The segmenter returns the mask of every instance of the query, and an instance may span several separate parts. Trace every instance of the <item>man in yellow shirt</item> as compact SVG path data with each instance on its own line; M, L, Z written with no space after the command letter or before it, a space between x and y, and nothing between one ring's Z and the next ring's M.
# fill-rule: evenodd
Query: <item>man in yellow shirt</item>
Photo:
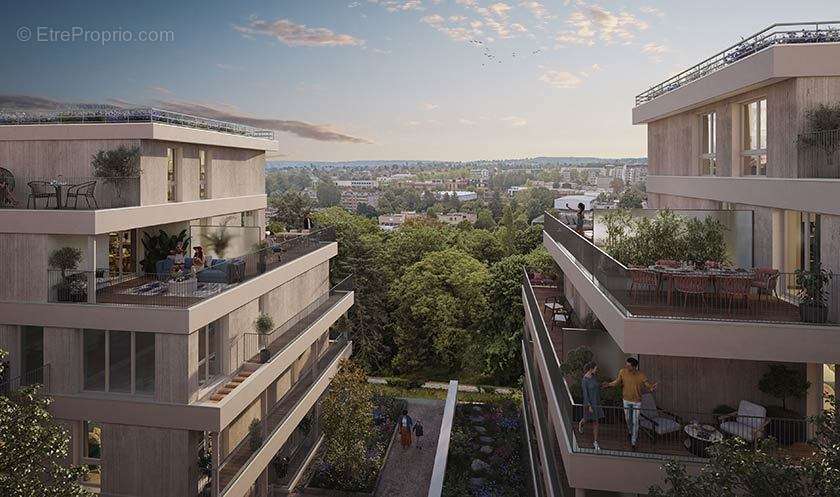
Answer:
M625 415L625 419L630 433L631 447L635 452L638 436L639 420L641 405L641 398L643 391L643 387L652 392L657 388L657 382L650 383L645 374L638 370L638 360L630 356L626 361L625 367L620 370L615 380L603 384L604 387L613 387L620 385L622 389L623 406Z

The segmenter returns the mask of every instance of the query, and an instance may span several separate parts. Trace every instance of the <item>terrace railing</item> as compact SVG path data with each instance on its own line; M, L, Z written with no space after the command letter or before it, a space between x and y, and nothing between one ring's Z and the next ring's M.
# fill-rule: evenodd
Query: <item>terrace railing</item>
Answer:
M107 107L95 108L69 108L46 112L9 111L0 113L0 125L66 124L129 123L154 122L199 129L203 129L258 138L274 140L274 131L236 123L154 108L130 108L126 109Z
M5 187L0 186L0 208L27 209L52 209L83 210L106 209L136 206L140 206L140 177L133 177L53 176L4 176L0 173L0 182L5 183Z
M63 271L55 269L48 269L48 302L57 302L109 304L128 306L160 306L186 308L227 291L242 283L271 271L293 260L310 253L335 240L334 228L325 228L318 231L287 240L251 253L231 258L216 266L206 267L195 272L183 271L162 274L152 273L126 273L111 276L105 269ZM96 288L92 294L90 288Z
M7 395L21 388L34 385L41 385L39 392L43 394L48 393L50 389L50 364L47 364L42 367L34 369L15 377L7 379L0 379L0 395Z
M779 273L772 276L762 276L752 270L745 270L740 273L681 272L677 273L659 272L641 269L641 274L619 262L590 241L550 215L546 213L544 228L546 233L569 253L585 275L608 297L620 312L627 316L675 319L700 319L707 320L828 324L835 324L825 312L810 305L803 305L805 296L795 273ZM822 287L827 301L832 303L836 281L832 279Z
M799 134L797 142L799 148L798 161L798 178L840 178L840 129Z
M720 428L723 421L738 421L746 428L740 428L743 437L759 438L772 437L779 443L780 454L807 455L796 451L815 437L815 426L810 420L767 416L734 416L724 419L712 412L669 411L665 405L657 405L657 409L631 409L627 411L620 405L600 405L603 415L600 424L599 443L602 450L594 450L591 428L587 427L584 434L576 433L575 426L589 408L575 399L572 388L561 370L563 356L555 348L550 338L542 313L541 303L537 300L526 269L521 280L525 289L526 305L534 321L533 342L526 341L526 359L529 363L529 369L537 368L530 346L538 347L546 363L550 385L554 392L562 421L562 427L575 452L642 458L695 460L700 462L706 457L705 448L686 435L684 427L691 424L710 425L724 436L733 436ZM630 445L628 437L630 432L626 420L630 413L639 420L638 442L635 451ZM658 418L672 419L676 423L668 433L654 434Z
M828 21L826 22L796 23L784 23L774 24L768 27L662 82L649 88L635 97L635 102L637 106L645 103L659 96L672 91L730 65L771 46L785 44L794 44L840 42L840 21Z

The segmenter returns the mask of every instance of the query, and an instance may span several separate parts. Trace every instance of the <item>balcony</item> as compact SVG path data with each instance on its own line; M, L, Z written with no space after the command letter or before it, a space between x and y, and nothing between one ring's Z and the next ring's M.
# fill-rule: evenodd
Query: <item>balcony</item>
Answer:
M140 177L66 177L59 175L51 177L14 176L10 170L0 168L0 209L49 209L77 211L131 207L140 205Z
M779 274L775 280L762 280L765 288L749 288L739 278L755 278L758 272L746 270L742 272L646 268L642 270L655 274L641 277L595 245L549 215L545 222L544 244L564 274L567 284L573 287L587 307L603 324L617 345L629 353L647 353L656 355L820 363L833 363L840 359L840 335L833 311L838 294L833 280L823 285L822 291L827 295L829 313L827 319L823 309L815 316L811 305L804 309L795 275ZM732 288L735 283L744 284L736 293Z
M836 179L840 178L840 133L840 129L799 134L797 141L799 150L798 163L798 178L827 178Z
M805 44L816 44L832 42L840 42L840 23L834 22L822 23L784 23L774 24L755 34L660 83L653 86L636 96L635 105L639 106L667 93L674 91L690 83L698 80L772 46L790 44L798 45Z
M335 374L340 360L348 356L351 348L345 337L341 337L330 345L326 352L304 372L289 392L271 408L262 422L263 444L254 451L247 436L221 460L219 467L219 481L220 495L229 496L243 495L289 437L291 431L300 421L326 389L332 376Z
M206 267L193 274L187 270L176 273L168 271L164 273L130 273L110 277L105 270L89 271L72 271L48 270L49 303L102 304L121 306L143 306L177 308L185 309L214 297L221 295L335 241L334 229L327 228L309 234L290 239L252 253L229 259L215 267ZM89 288L96 288L95 292L90 292Z
M580 379L565 376L561 367L568 352L564 347L564 335L591 335L593 330L575 330L557 327L549 328L545 321L551 322L553 312L544 305L547 299L560 296L557 288L534 287L527 271L523 275L523 299L526 317L526 331L523 346L523 359L525 363L527 395L536 411L552 421L559 452L556 457L561 459L571 486L623 492L646 492L650 485L661 482L663 475L660 468L662 461L679 460L694 468L706 460L706 447L693 442L683 429L695 423L719 429L719 419L711 412L671 411L667 412L645 405L640 411L640 426L637 446L634 450L629 443L624 410L620 405L609 404L603 396L601 408L604 412L598 439L601 450L594 449L591 425L585 426L583 435L576 430L584 411L579 391L575 388ZM812 452L807 442L815 434L812 424L803 419L743 416L760 428L755 436L774 436L780 443L780 454L806 458ZM673 430L655 434L654 421L661 417L674 419ZM599 476L604 474L615 475L608 481ZM599 365L609 362L598 356ZM544 423L539 415L537 424Z

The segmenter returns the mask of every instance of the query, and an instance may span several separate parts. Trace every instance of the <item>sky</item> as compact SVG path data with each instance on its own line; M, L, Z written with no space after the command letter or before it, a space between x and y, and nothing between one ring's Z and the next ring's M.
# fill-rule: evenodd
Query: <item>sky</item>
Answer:
M646 129L630 124L634 95L775 22L826 21L840 18L840 0L643 1L533 0L270 0L142 1L65 0L6 3L0 23L0 108L42 108L80 102L133 106L154 106L276 128L281 150L275 159L337 161L375 159L471 160L555 156L637 157L646 155Z

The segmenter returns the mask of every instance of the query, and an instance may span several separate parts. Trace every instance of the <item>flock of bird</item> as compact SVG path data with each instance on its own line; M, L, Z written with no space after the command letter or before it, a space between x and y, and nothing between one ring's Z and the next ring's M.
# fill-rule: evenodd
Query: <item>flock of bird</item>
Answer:
M487 59L481 63L482 67L495 62L501 64L503 61L501 56L497 56L493 50L486 44L482 41L473 39L469 43L474 46L482 49L482 55ZM517 51L513 51L510 57L514 59L522 56L522 53ZM529 56L534 56L540 54L543 50L537 49L530 52Z

